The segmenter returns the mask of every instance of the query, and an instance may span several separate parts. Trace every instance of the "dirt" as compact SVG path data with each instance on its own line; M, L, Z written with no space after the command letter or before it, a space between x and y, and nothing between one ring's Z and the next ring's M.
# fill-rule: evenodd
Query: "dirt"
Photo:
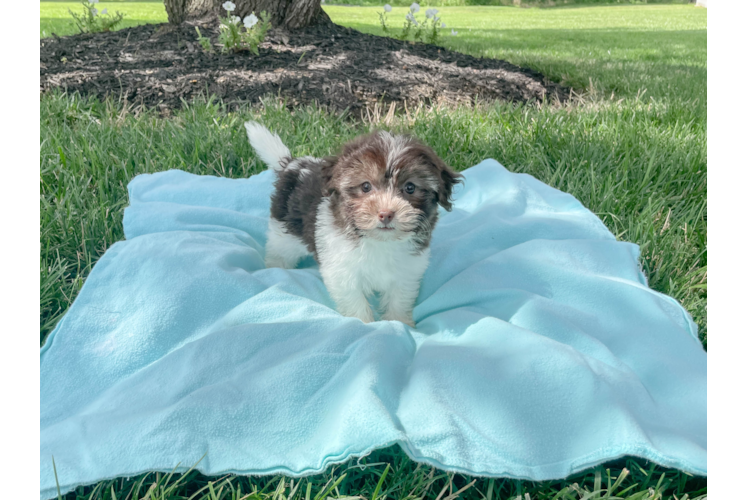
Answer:
M217 50L207 54L198 44L194 26L147 25L106 33L47 38L40 41L40 87L42 92L57 87L102 98L106 96L168 111L197 96L214 94L230 106L258 102L265 94L280 95L289 108L312 103L337 111L348 109L356 116L379 101L381 106L412 106L420 102L433 105L498 100L520 102L544 100L563 102L568 99L570 90L545 78L542 74L495 59L477 58L428 44L412 43L365 34L352 29L329 23L292 31L271 30L256 56L248 52L222 54ZM199 29L215 43L218 29L204 25Z

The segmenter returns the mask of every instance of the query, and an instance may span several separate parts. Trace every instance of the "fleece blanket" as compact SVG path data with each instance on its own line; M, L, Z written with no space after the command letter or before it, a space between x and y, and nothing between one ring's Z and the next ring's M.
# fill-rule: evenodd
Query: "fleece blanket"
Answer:
M692 319L676 301L649 288L639 266L637 245L617 241L600 220L574 198L527 175L511 173L491 159L465 171L465 184L456 188L454 211L442 214L433 237L432 253L414 313L417 328L382 320L369 324L337 314L312 258L291 271L263 266L273 172L238 180L194 175L176 170L134 177L129 186L130 204L123 215L126 240L114 244L98 261L77 298L41 350L41 499L56 497L53 456L62 493L84 484L155 470L185 470L203 458L197 468L207 475L228 473L306 475L321 472L328 466L397 443L413 459L442 469L475 475L543 480L562 477L610 459L632 454L695 474L706 475L706 357Z

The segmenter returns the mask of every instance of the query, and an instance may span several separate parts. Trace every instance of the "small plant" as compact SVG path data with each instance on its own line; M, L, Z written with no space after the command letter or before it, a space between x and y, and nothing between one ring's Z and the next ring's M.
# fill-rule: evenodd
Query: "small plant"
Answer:
M413 35L414 39L423 42L423 37L425 25L425 21L419 22L415 19L414 14L420 11L420 7L416 2L410 6L412 11L410 16L416 28ZM426 16L428 18L430 12L434 9L428 9ZM412 9L415 7L414 12ZM407 20L407 14L406 17Z
M211 53L213 52L213 48L210 41L210 38L203 36L202 35L198 27L197 26L195 27L198 37L198 41L201 46L205 52Z
M237 16L231 15L236 7L233 2L227 1L222 6L227 12L227 16L220 19L220 27L219 40L222 52L248 50L257 55L259 54L258 47L263 42L267 32L271 28L270 17L265 11L261 12L259 18L253 13L245 17L243 21ZM242 23L244 28L242 31Z
M389 32L389 28L387 24L387 15L390 11L391 13L392 8L389 4L385 4L383 8L384 12L381 12L377 15L379 15L380 23L385 34Z
M405 17L406 21L400 34L395 37L401 40L407 40L413 27L417 27L419 23L418 22L414 14L420 11L420 7L418 3L414 3L410 5L410 10Z
M426 34L425 34L427 43L435 44L438 39L440 33L440 29L445 27L445 25L437 15L439 10L431 8L426 10L426 20L423 24L425 29Z
M413 3L405 17L405 21L402 30L399 34L395 34L394 37L400 40L409 40L412 32L412 40L433 44L437 42L441 28L445 28L446 26L437 15L439 10L432 8L425 10L425 20L420 21L416 18L416 14L420 11L420 5L417 3ZM392 8L389 4L385 4L383 11L379 13L380 24L385 33L389 33L390 29L387 23L387 14L391 12ZM457 34L453 29L452 35Z
M68 9L81 33L90 33L107 32L111 30L122 21L125 15L119 12L113 15L109 14L105 7L100 13L95 6L100 0L82 0L81 4L84 8L83 14L79 15Z

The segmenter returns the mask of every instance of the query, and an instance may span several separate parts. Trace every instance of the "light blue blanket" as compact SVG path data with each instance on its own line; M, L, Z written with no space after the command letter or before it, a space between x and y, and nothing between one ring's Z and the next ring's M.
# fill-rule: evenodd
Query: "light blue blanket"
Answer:
M263 258L273 172L238 181L173 171L135 177L129 185L130 203L123 220L127 240L114 244L95 266L80 293L41 351L41 498L55 497L54 458L62 492L104 479L192 465L207 453L197 469L209 475L226 473L307 475L321 471L329 465L397 442L412 459L470 475L555 479L622 455L635 455L696 474L706 475L706 354L697 338L696 325L675 300L649 289L638 265L638 246L617 241L598 218L573 198L527 175L513 174L491 159L465 171L465 186L457 188L454 212L443 213L433 237L431 260L414 313L416 330L394 321L368 324L337 314L312 259L296 270L264 269Z

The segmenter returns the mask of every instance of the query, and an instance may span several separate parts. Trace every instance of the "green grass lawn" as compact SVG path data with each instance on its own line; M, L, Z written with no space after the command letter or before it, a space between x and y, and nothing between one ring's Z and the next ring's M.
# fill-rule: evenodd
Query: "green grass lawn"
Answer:
M438 14L447 26L443 31L442 46L476 56L503 59L518 65L533 68L553 79L580 89L585 88L620 95L633 95L646 88L648 96L691 95L705 103L706 87L694 88L693 79L706 79L706 10L689 5L653 5L641 6L625 5L543 9L523 9L511 7L441 7ZM355 7L329 6L325 10L335 22L372 34L383 35L376 15L383 10L379 7ZM390 27L398 30L402 27L408 8L396 6L388 16ZM458 32L454 37L450 34L452 29Z
M82 3L76 2L41 1L40 6L40 34L41 38L50 37L54 33L60 36L71 35L79 32L69 11L72 11L80 15L83 11ZM167 16L163 1L145 1L133 2L111 1L102 1L96 6L100 11L106 8L112 14L118 11L126 15L118 28L123 28L146 24L167 22Z
M203 174L243 178L264 168L249 149L242 123L249 118L259 118L282 135L295 154L323 154L373 126L415 132L459 170L492 156L512 171L528 173L575 196L598 215L618 238L641 245L643 267L652 288L676 297L694 317L706 347L707 252L706 181L706 10L677 4L539 9L492 7L440 8L443 21L459 32L440 41L444 46L481 56L498 57L533 68L573 85L583 97L569 106L484 105L475 110L425 110L384 123L355 123L310 107L290 113L272 99L265 107L229 112L219 103L195 103L166 120L146 111L121 108L118 104L56 94L41 96L41 221L41 298L40 337L42 341L73 300L94 263L112 243L123 238L122 215L127 202L126 184L135 174L178 168ZM610 495L617 477L623 477L614 494L630 499L697 498L706 494L706 480L652 466L641 460L619 461L563 481L542 482L479 479L458 496L471 500L515 498L526 493L533 499L579 499L587 490ZM356 496L405 499L449 500L474 478L447 475L412 463L395 447L362 458L363 470L353 462L296 483L294 499ZM163 474L108 481L67 497L84 499L127 498L141 498L156 483L150 498L185 499L204 486L194 499L241 498L236 489L256 500L291 498L290 482L281 478L207 478L194 473L168 479ZM327 6L333 21L377 34L377 8ZM161 3L110 3L98 6L134 13L130 21L161 22L166 18ZM42 30L66 34L67 2L41 2ZM386 463L393 466L377 491ZM405 9L395 8L389 18L400 18Z

